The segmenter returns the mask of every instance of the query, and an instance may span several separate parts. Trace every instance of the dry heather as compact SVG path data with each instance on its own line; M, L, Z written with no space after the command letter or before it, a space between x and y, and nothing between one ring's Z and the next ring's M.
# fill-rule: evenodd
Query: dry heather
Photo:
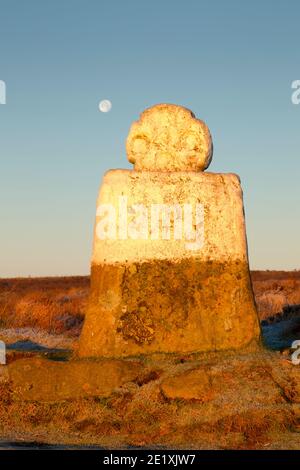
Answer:
M60 278L47 278L5 279L0 280L0 328L5 329L27 328L29 327L44 330L49 333L58 334L64 333L70 336L78 336L82 325L89 288L89 277L62 277Z
M79 276L75 277L0 279L0 329L17 329L32 328L42 330L51 334L64 334L70 337L77 337L80 333L89 292L89 277ZM252 276L253 286L259 315L261 320L281 312L284 306L300 304L300 271L287 272L281 271L253 271Z
M117 388L107 398L99 397L79 398L49 402L17 400L12 382L7 383L6 368L0 369L0 441L30 441L52 443L90 445L94 444L111 448L132 446L176 448L300 449L300 370L291 365L286 356L276 352L261 351L256 354L248 353L239 357L222 354L203 356L172 356L160 362L159 358L142 358L143 368L135 379ZM33 329L33 341L44 344L40 333L51 335L61 348L62 343L58 338L64 337L72 347L76 345L82 324L89 291L89 277L70 277L66 278L21 279L0 279L0 325L2 337L5 330L15 332L17 340L21 338L20 332ZM300 304L300 272L266 272L252 272L252 277L260 319L279 313L286 304ZM31 352L8 351L8 361L9 367L24 356L30 359L35 355ZM203 373L203 366L213 388L206 393L197 377Z
M14 394L14 385L0 387L1 404L0 409L0 440L21 440L66 444L95 444L109 448L136 447L156 448L161 446L166 448L229 449L299 448L299 389L289 377L292 365L285 371L284 361L278 353L262 353L241 356L237 359L229 356L217 355L198 358L192 355L183 362L174 356L162 360L146 361L137 378L115 389L110 396L51 401L40 401L33 397L32 401L18 400ZM210 377L211 395L205 394L191 382L191 373L206 372ZM174 380L180 381L181 389L171 388ZM191 387L195 397L187 397L185 393L190 393Z
M261 320L265 319L271 316L281 313L284 307L288 305L300 305L300 271L284 272L286 271L252 271L252 280L259 316Z

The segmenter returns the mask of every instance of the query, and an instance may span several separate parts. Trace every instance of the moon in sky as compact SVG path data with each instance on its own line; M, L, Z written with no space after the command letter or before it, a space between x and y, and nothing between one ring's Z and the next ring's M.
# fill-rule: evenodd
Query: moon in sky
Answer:
M104 100L100 101L99 105L99 109L100 111L105 113L110 111L112 107L112 103L108 100Z

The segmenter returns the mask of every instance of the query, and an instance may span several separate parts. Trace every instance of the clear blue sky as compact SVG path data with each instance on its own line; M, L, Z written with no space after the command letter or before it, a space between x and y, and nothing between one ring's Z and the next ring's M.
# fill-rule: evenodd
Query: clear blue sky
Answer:
M300 1L180 0L113 0L105 1L51 0L0 0L0 78L7 84L7 104L0 107L0 276L84 274L89 272L96 196L103 173L110 168L129 168L125 153L125 139L131 123L144 108L160 102L168 102L187 106L208 123L214 139L214 159L209 171L238 173L243 181L250 262L252 268L291 269L300 267L300 223L299 212L300 190L300 107L291 103L291 82L300 78ZM99 113L98 104L101 99L111 99L113 107L109 113Z

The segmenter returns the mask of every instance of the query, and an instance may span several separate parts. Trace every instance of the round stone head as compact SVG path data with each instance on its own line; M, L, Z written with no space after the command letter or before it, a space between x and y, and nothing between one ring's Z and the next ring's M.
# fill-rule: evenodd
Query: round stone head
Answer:
M168 104L160 104L147 109L140 115L140 119L132 124L127 140L126 148L128 160L134 164L134 169L138 171L163 171L167 172L182 171L204 171L209 165L212 159L213 147L210 131L204 122L195 118L194 114L189 110L180 106Z

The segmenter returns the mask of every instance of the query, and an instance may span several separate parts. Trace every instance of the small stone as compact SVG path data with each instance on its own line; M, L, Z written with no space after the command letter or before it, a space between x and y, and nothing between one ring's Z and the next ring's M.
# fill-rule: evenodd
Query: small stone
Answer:
M211 381L208 373L203 369L197 369L195 370L189 371L174 377L166 379L161 383L161 390L166 397L171 399L194 400L202 402L208 402L214 398L215 394L212 388Z

